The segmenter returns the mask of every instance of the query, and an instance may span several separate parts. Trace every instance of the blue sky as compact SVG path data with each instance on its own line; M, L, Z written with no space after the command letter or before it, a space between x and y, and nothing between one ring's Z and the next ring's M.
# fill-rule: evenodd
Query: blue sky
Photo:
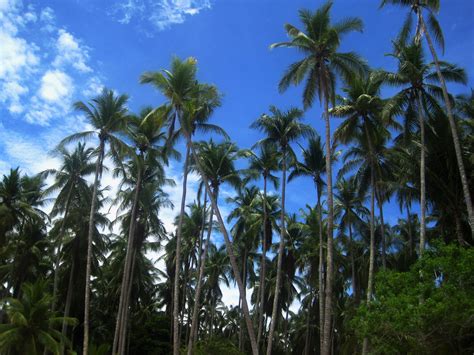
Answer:
M247 127L272 104L284 109L293 106L301 106L301 88L292 88L284 94L278 94L277 83L285 68L298 58L298 54L288 49L269 50L269 44L287 39L282 25L287 22L298 25L297 11L301 8L315 9L323 1L271 0L83 0L0 0L0 173L5 173L10 167L19 165L25 172L34 173L57 165L57 161L47 154L63 136L88 127L83 119L71 110L71 103L95 95L103 85L130 96L130 107L134 112L146 105L157 105L164 99L150 87L141 85L137 81L143 71L167 68L173 55L183 57L192 56L198 58L199 76L202 81L216 84L224 95L223 105L215 114L213 122L222 126L240 147L248 148L261 136ZM345 38L341 51L358 51L374 67L394 68L393 59L383 55L391 50L391 40L398 32L405 13L397 8L378 9L379 0L334 0L333 20L349 16L359 16L365 23L364 33L351 34ZM442 10L439 17L446 39L445 59L466 68L472 86L474 55L474 30L472 25L474 2L469 0L442 0ZM314 204L315 192L310 182L303 179L288 186L288 206L290 211L296 211L307 203ZM322 134L321 110L317 102L315 107L306 113L306 120ZM396 221L398 210L388 205L386 218L392 223ZM174 162L169 170L170 176L180 179L180 164ZM453 93L468 91L467 87L451 86ZM178 187L169 191L174 199L179 198L180 191ZM174 212L168 211L167 218L171 218Z

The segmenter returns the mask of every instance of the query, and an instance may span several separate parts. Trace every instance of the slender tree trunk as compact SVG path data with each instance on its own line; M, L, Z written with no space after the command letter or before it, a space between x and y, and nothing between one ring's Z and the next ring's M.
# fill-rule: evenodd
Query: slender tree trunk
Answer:
M467 243L466 242L464 239L462 230L462 226L461 222L460 215L459 213L454 213L455 219L456 233L458 242L460 246L466 246Z
M180 263L181 243L183 219L185 210L187 186L188 168L189 160L190 156L191 142L187 141L186 154L184 168L183 183L183 187L179 220L178 224L176 240L175 274L173 297L173 355L179 355L180 344L179 333L179 283Z
M377 203L378 203L380 219L381 220L380 229L381 234L382 254L381 258L382 260L382 267L384 271L386 268L386 248L385 227L384 223L383 206L383 200L380 192L378 188L376 188Z
M368 285L367 288L367 300L366 302L368 306L371 302L373 290L374 271L375 263L375 211L374 213L375 205L375 175L374 170L372 165L371 170L371 182L370 213L370 240L369 263ZM362 353L367 355L368 349L368 338L366 337L363 341L363 348Z
M264 174L263 177L264 186L263 207L263 229L262 252L261 264L260 291L259 314L258 335L257 339L257 343L260 347L262 337L264 316L265 294L266 272L266 258L267 244L266 246L268 236L267 233L268 214L267 209L267 174Z
M319 240L319 254L318 277L318 294L319 316L319 330L320 350L321 355L323 350L324 334L324 308L325 304L324 279L324 247L322 211L321 198L322 190L322 186L318 186L317 191L318 218Z
M282 271L282 265L283 253L285 245L286 230L285 221L285 209L286 187L286 162L287 156L286 147L283 148L282 167L282 194L280 222L281 226L280 240L278 252L277 267L277 271L272 312L270 323L270 328L269 332L268 337L267 355L271 355L272 349L273 338L276 322L277 324L277 317L280 287L281 287Z
M246 299L246 291L247 271L247 251L245 246L244 244L245 251L244 249L243 260L242 264L243 266L242 277L244 289L244 296ZM243 342L244 338L243 331L243 319L241 318L240 324L241 322L239 333L239 350L243 352Z
M332 303L333 281L333 218L334 214L333 201L332 170L331 153L331 137L328 102L328 94L327 87L325 91L324 106L326 145L326 163L327 185L328 222L327 251L326 274L325 299L323 344L322 355L329 355L331 350L331 346L332 328L331 324L332 318Z
M242 300L243 310L253 355L258 355L258 348L251 318L250 317L248 304L246 298L244 297L245 293L243 287L242 279L241 279L238 266L235 257L233 244L229 236L217 203L217 199L212 195L211 188L208 183L208 180L204 173L199 159L192 144L191 136L187 135L186 137L188 144L191 148L192 155L195 159L197 167L203 179L206 188L210 197L211 204L218 222L221 232L223 235L229 259L238 288L240 297Z
M438 76L441 86L445 103L455 149L456 157L461 179L464 197L468 214L469 222L471 229L471 233L474 233L474 215L468 182L463 161L460 141L455 120L452 111L451 103L449 98L445 80L441 72L438 57L430 35L426 28L422 14L420 11L419 17L420 19L421 29L424 34L433 58Z
M288 307L286 311L285 322L284 332L285 342L285 353L288 353L289 344L288 327L289 326L288 322L289 314L289 304Z
M349 223L349 230L350 250L351 267L352 283L352 288L354 296L354 303L357 307L360 301L359 293L358 292L356 276L355 263L354 251L353 242L352 229L352 225L353 224Z
M83 350L83 355L88 355L89 335L90 291L91 265L92 263L92 241L94 229L94 216L96 211L97 201L97 196L99 181L99 175L101 174L103 158L104 157L105 141L100 137L99 152L96 163L95 174L91 204L89 219L87 247L86 270L84 314L84 327Z
M121 340L120 334L127 334L121 330L126 327L123 316L125 310L128 309L128 302L125 302L126 295L133 276L130 271L132 262L132 255L134 252L134 238L136 223L137 210L139 195L141 188L142 172L142 168L139 167L132 206L129 229L126 254L124 265L124 269L122 277L121 289L119 301L119 305L117 313L116 326L114 337L112 354L115 354L119 349L118 345Z
M125 353L125 347L127 339L127 331L129 327L128 321L130 310L129 312L129 307L132 289L133 283L133 278L136 262L137 249L133 245L133 251L132 256L130 276L129 281L126 292L126 296L124 304L123 313L123 325L121 329L121 332L119 344L119 354L124 355Z
M187 353L188 355L192 355L193 351L195 332L197 335L197 327L198 317L200 306L200 299L205 269L205 262L206 260L212 232L212 228L213 210L211 206L210 215L208 225L208 232L205 245L204 250L200 258L200 264L198 280L194 300L194 306L192 316L191 328L188 346Z
M72 301L73 285L75 269L75 260L73 256L71 269L68 282L68 287L65 306L64 312L64 316L65 318L69 317L69 314ZM62 324L62 330L61 332L64 338L67 336L67 324L64 320ZM62 342L61 349L61 354L64 354L64 345Z
M408 203L406 207L407 215L407 220L408 226L407 224L408 229L409 247L410 258L413 258L414 252L414 243L412 230L411 219L410 209L408 205Z
M304 355L309 355L310 353L309 354L310 348L309 350L310 342L310 322L312 311L312 306L313 302L312 300L313 294L312 289L310 284L310 303L308 309L306 323L305 336L305 340Z
M59 278L59 269L61 258L61 252L64 236L66 221L68 214L73 191L74 187L74 183L71 183L66 200L65 210L63 218L59 232L58 241L58 251L56 257L54 269L53 293L52 313L56 310L57 301L57 297Z
M420 213L421 217L420 226L420 244L419 257L422 258L425 246L426 220L425 213L426 215L426 198L425 175L426 170L425 165L425 128L423 112L423 107L422 102L421 95L418 91L417 95L418 111L418 116L420 128L420 141L421 145L420 152Z

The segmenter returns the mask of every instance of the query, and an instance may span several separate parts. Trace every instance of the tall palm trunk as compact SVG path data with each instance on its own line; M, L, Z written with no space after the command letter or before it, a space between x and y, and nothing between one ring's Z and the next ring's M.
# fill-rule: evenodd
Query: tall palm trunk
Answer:
M257 343L260 347L263 329L264 314L265 294L266 270L266 258L267 244L266 246L268 236L267 233L268 214L267 209L267 175L268 174L264 173L263 178L264 189L263 202L263 232L262 249L260 286L259 316L258 330Z
M212 232L212 228L213 210L211 206L211 212L210 212L208 232L205 245L204 250L200 258L200 262L199 273L194 300L194 306L193 310L190 334L187 353L188 355L192 355L193 351L195 332L197 335L197 327L198 317L200 306L200 299L205 268L205 262L206 260Z
M234 252L233 244L229 236L217 203L217 199L212 194L211 188L205 175L200 161L193 145L190 135L186 135L187 142L192 154L195 159L197 167L206 187L208 194L210 197L211 204L218 222L221 232L223 235L229 259L238 288L240 297L242 301L242 306L252 350L253 355L258 355L258 348L251 318L250 317L248 304L246 299L242 281L239 271Z
M244 251L242 264L243 266L242 277L244 289L244 296L246 299L246 293L247 273L247 250L244 244ZM243 319L241 318L240 324L241 322L239 333L239 351L243 351L244 338L243 329Z
M72 263L68 283L68 287L64 312L64 318L70 317L69 316L69 314L72 301L73 287L75 268L75 260L73 256ZM61 333L63 337L67 337L67 323L63 320ZM61 355L64 354L64 344L61 344L61 349L60 351Z
M279 293L281 285L282 273L282 264L283 254L285 243L286 232L285 219L285 209L286 187L286 162L287 156L286 147L283 147L282 166L282 193L281 210L280 221L281 227L279 249L278 248L277 271L275 287L275 291L272 310L272 315L270 323L270 327L268 337L267 355L270 355L272 351L273 336L277 319L278 304L279 298Z
M129 307L132 289L133 283L133 277L135 270L137 250L133 245L132 259L131 266L130 277L126 292L124 305L128 306L123 308L123 325L121 331L118 350L121 355L125 354L125 347L128 339L127 334L127 330L129 327L128 321L129 315Z
M84 309L84 327L83 350L83 355L88 355L89 335L90 291L91 266L92 262L92 241L94 229L94 216L96 211L98 187L99 183L99 177L101 173L105 147L105 142L104 138L100 138L100 141L98 155L96 163L95 174L91 204L89 219L88 233L87 246L86 269L85 294Z
M324 309L325 305L324 284L324 252L323 227L321 198L322 192L322 187L320 183L317 189L317 198L318 212L319 246L319 254L318 277L318 293L319 315L319 327L320 349L321 354L323 350L324 330Z
M381 240L382 248L381 257L382 263L382 267L385 271L386 267L386 245L385 226L384 222L383 205L383 199L380 192L379 188L376 188L377 203L379 208L380 222L381 222L380 226Z
M420 128L420 141L421 145L420 150L420 213L421 217L420 224L420 244L419 257L422 258L425 246L425 238L426 222L425 218L426 208L426 198L425 175L426 170L425 165L425 128L423 112L423 108L421 96L420 92L417 93L418 111L418 116Z
M173 296L173 355L179 355L180 342L179 335L179 283L180 263L181 243L183 219L185 210L187 186L188 170L189 160L190 156L191 142L187 141L186 154L184 166L183 185L180 213L179 218L177 231L176 244L175 269Z
M474 214L467 177L463 161L460 141L455 120L452 111L451 103L449 98L445 80L440 69L439 60L430 35L426 28L421 10L419 16L422 33L424 33L435 64L437 73L441 86L445 103L455 149L456 157L461 179L464 197L468 214L469 222L471 229L471 233L474 233Z
M331 350L331 344L332 328L331 324L332 318L332 303L333 281L333 218L334 214L333 201L332 171L331 152L331 137L328 102L329 98L327 87L325 84L324 106L326 145L326 163L327 187L328 219L327 251L326 274L325 298L324 319L323 342L322 355L329 355ZM326 83L325 77L323 77L324 82Z
M305 355L309 355L310 337L310 332L311 334L310 327L310 323L312 311L312 300L313 294L312 289L310 284L310 303L308 309L306 320L305 341L304 353Z
M375 173L372 165L371 170L371 186L370 209L370 239L369 262L368 284L367 289L367 300L366 302L368 306L371 302L373 290L374 271L375 263L375 202ZM362 353L367 355L368 349L368 338L366 337L363 341L363 348Z
M124 316L125 310L127 310L129 305L126 301L126 294L130 284L131 284L133 275L131 273L132 255L134 251L134 237L136 222L137 210L139 195L141 189L142 169L139 165L138 173L130 219L129 231L126 254L122 279L121 290L117 315L112 354L114 354L119 350L118 345L120 341L122 341L120 334L123 334L124 338L126 335L126 324L124 324Z
M52 313L56 310L57 300L56 301L57 296L59 279L59 267L61 259L61 247L63 243L64 234L67 216L69 211L72 194L74 187L74 181L73 181L68 191L66 201L65 210L63 218L59 232L58 243L58 251L56 257L54 269L53 293Z

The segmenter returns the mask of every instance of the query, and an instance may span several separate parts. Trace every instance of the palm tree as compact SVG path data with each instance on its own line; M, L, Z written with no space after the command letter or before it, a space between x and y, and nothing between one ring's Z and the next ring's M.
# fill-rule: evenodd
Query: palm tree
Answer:
M380 7L388 5L397 5L410 9L402 29L403 37L406 37L410 32L412 20L412 14L416 15L417 27L415 37L415 42L419 43L423 35L425 37L433 59L437 77L441 87L441 93L444 100L451 131L453 142L455 149L457 163L461 179L464 197L468 215L471 232L474 233L474 213L466 172L463 161L461 144L459 138L457 125L453 114L452 101L447 89L446 80L450 78L450 73L445 71L443 67L446 63L439 61L432 37L432 35L444 53L444 38L441 27L435 16L440 10L440 0L382 0ZM428 11L428 22L425 23L423 11ZM464 77L464 84L467 80Z
M358 191L357 181L353 176L347 180L343 179L338 180L336 187L337 190L335 202L335 216L339 221L339 228L342 235L347 228L349 232L349 251L351 263L351 272L352 290L354 297L354 302L357 306L359 304L360 298L358 283L356 276L355 253L353 245L353 232L354 226L360 225L364 223L363 220L369 213L367 209L363 206L364 198Z
M60 147L70 142L95 136L99 139L99 144L95 152L97 156L95 167L95 174L93 186L93 191L89 215L87 259L84 314L84 331L83 354L88 355L89 337L89 321L90 289L92 246L92 238L94 231L94 219L97 203L97 193L103 169L103 163L107 142L109 145L111 156L120 156L126 149L126 145L118 136L123 130L125 125L127 109L126 105L128 98L125 94L116 96L112 90L104 88L101 94L94 98L87 104L81 101L74 103L74 108L84 114L89 123L93 128L93 130L77 133L63 139L60 143Z
M320 329L324 328L324 271L324 250L323 231L322 210L321 199L324 183L322 176L326 173L326 162L323 145L319 136L318 136L309 140L308 147L307 149L302 149L303 158L303 162L296 162L294 169L290 174L288 180L289 181L299 176L306 176L311 177L315 185L317 197L318 221L319 243L319 256L318 279L318 297L320 321ZM320 342L323 343L323 333L320 331Z
M56 328L63 322L70 324L75 324L76 320L72 318L59 317L51 310L53 301L53 297L47 293L48 284L42 280L37 280L34 284L26 283L22 286L22 295L20 299L5 299L6 307L6 312L8 316L8 323L4 324L0 324L0 351L7 353L36 355L45 352L49 351L56 355L60 354L60 345L64 343L70 346L69 340L62 335Z
M127 177L127 172L122 169L117 169L116 174L123 175L122 185L127 184L131 185L135 184L133 201L131 206L130 225L128 229L128 243L124 266L124 270L118 312L116 329L114 339L113 354L118 353L123 354L125 350L125 344L129 303L129 290L133 281L131 278L133 276L131 271L134 260L132 256L137 252L133 249L139 199L143 182L143 176L146 172L148 179L153 178L165 184L163 164L168 165L168 154L171 153L177 154L166 144L166 135L163 129L166 123L166 107L159 110L153 110L150 108L143 109L139 116L130 116L129 121L128 135L136 151L131 154L132 164L132 169L136 176L136 181L130 181Z
M207 122L213 112L220 104L220 95L215 87L206 85L198 84L196 78L196 59L188 58L183 61L175 57L172 61L171 70L165 70L161 72L148 72L143 74L140 79L141 83L149 83L153 85L168 99L170 108L169 134L170 138L177 135L182 135L186 141L186 149L183 178L183 188L177 234L175 275L173 295L173 355L179 355L179 321L178 316L180 258L181 250L181 236L187 189L187 180L189 168L189 162L191 155L195 155L192 143L192 137L197 129L206 132L213 131L225 135L222 129ZM176 122L180 125L179 131L175 131ZM206 183L206 191L210 194L210 188ZM225 228L223 221L221 228ZM214 204L212 196L210 201Z
M49 194L59 191L54 204L51 215L53 216L64 211L64 215L59 230L57 244L58 249L54 266L53 297L53 311L55 310L58 284L59 278L59 267L61 260L61 249L64 237L66 223L73 195L84 193L89 188L85 178L93 173L95 168L94 164L90 163L90 157L93 152L93 148L85 148L85 144L79 142L75 150L71 153L64 147L58 147L55 153L61 158L62 164L59 170L53 169L46 170L42 172L45 178L51 174L55 177L55 182L44 193Z
M304 28L304 32L289 23L284 26L291 41L273 44L271 48L284 47L294 48L305 54L303 59L290 65L279 84L280 91L284 91L292 84L297 85L306 78L306 82L303 94L303 104L305 109L311 107L316 96L324 103L325 134L326 144L326 163L328 206L327 276L326 281L324 340L321 346L321 353L325 355L329 354L331 334L333 273L333 196L331 154L331 137L329 115L329 103L335 101L336 76L351 77L355 71L362 74L366 69L366 63L354 52L342 53L338 52L342 37L350 32L357 31L361 32L363 27L362 21L357 18L346 18L335 24L331 24L330 11L332 7L332 1L328 1L314 12L307 10L300 10L299 16Z
M268 200L267 196L268 180L272 183L275 189L277 189L279 184L278 178L271 173L278 170L278 152L274 145L266 145L260 147L259 155L252 154L250 157L249 167L247 173L251 179L255 179L263 177L263 195L261 200L263 208L262 235L262 250L259 289L260 287L260 294L257 303L259 306L259 316L257 342L260 346L262 335L264 312L265 289L266 271L266 255L268 246L268 242L271 246L272 234L272 227L270 219L268 217Z
M423 52L421 45L415 42L410 45L406 45L400 41L394 44L396 52L392 55L398 60L398 71L394 73L383 73L384 82L396 86L402 86L402 90L391 99L387 103L384 109L384 116L391 117L397 114L404 114L409 116L412 112L416 112L418 117L418 123L420 131L420 222L420 257L422 257L425 245L426 233L426 164L425 123L426 117L433 113L442 111L437 102L437 97L441 96L442 88L436 85L438 78L437 74L433 71L434 63L425 63ZM464 83L466 80L466 75L462 69L448 63L442 62L440 66L445 77L451 81Z
M275 327L277 311L279 292L281 279L283 254L285 243L286 234L285 221L285 206L287 163L292 152L291 143L303 137L310 137L313 133L313 129L309 126L301 123L303 112L295 108L291 108L286 111L282 111L271 105L270 109L271 115L264 114L253 123L251 127L262 131L266 137L259 141L257 145L273 144L277 146L280 152L281 159L282 179L281 201L280 240L278 252L277 271L272 315L268 339L267 354L271 354L272 348L273 334Z
M236 159L241 155L237 148L234 144L227 142L216 144L211 140L208 142L203 142L196 144L200 154L193 159L200 159L201 172L204 173L212 189L213 198L217 201L220 186L224 183L228 183L235 187L240 186L240 179L239 174L234 165ZM205 269L206 260L209 247L212 228L212 223L214 212L212 205L211 207L208 226L208 232L206 242L201 257L200 266L194 299L194 307L192 316L191 327L188 345L188 354L191 355L193 348L193 343L197 328L198 314L200 307L200 299ZM196 162L193 160L193 169L198 170Z

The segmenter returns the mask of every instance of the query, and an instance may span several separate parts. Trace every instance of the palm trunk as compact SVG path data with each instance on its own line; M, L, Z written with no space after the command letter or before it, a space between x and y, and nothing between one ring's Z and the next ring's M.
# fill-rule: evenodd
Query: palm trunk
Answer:
M425 241L426 219L425 215L426 211L426 198L425 175L426 170L425 165L425 127L423 113L423 107L421 97L419 92L417 93L418 109L418 116L420 128L420 141L421 145L420 152L420 213L421 217L420 224L420 236L419 257L422 258L425 246Z
M318 218L319 240L319 254L318 277L318 294L319 316L319 330L320 350L321 354L323 350L324 334L324 309L325 301L324 292L324 254L323 227L321 198L322 190L322 186L318 186L317 191Z
M65 306L64 312L64 316L65 318L69 317L69 314L72 301L73 287L75 268L75 260L73 257L71 269L68 282L68 287ZM62 330L61 332L64 338L67 336L67 324L64 320L62 324ZM64 344L62 344L61 347L61 355L64 354Z
M309 350L310 342L310 322L312 311L312 290L310 285L310 303L308 308L309 308L307 313L305 339L304 355L309 355L309 354L310 348Z
M192 154L195 159L197 167L202 177L210 199L212 207L216 216L221 232L223 235L227 251L233 272L235 280L238 286L240 298L242 299L243 310L253 355L258 355L258 348L251 318L250 317L248 304L246 299L242 281L239 271L234 252L234 248L226 228L217 203L217 199L212 194L207 178L203 172L202 166L194 147L191 138L188 134L186 137L189 146L190 146Z
M386 248L385 227L384 223L383 206L383 199L380 192L378 188L376 188L377 201L379 209L380 221L381 221L380 228L381 235L382 253L381 252L382 266L383 270L387 269L386 268Z
M408 226L407 224L408 230L409 248L410 258L413 258L414 250L414 243L412 231L411 218L410 209L408 205L408 203L406 207L407 214L407 218Z
M333 280L333 214L334 216L333 199L332 172L331 151L331 137L328 102L328 93L326 88L325 92L324 107L326 142L326 163L327 187L328 223L326 275L325 298L324 319L323 344L322 355L329 355L331 350L331 342L332 328L331 324L332 318L332 302Z
M61 247L63 243L64 232L67 218L70 206L71 199L74 186L72 182L66 199L65 211L59 232L58 244L58 250L55 263L54 270L53 292L53 296L52 313L56 310L57 301L57 297L59 278L59 267L61 259Z
M125 354L125 347L127 339L127 330L129 327L128 323L129 313L129 307L132 289L133 283L133 278L136 262L137 249L133 246L132 258L130 276L129 282L127 287L126 294L123 311L123 325L121 329L121 332L119 344L119 354Z
M179 283L180 263L181 243L181 239L183 220L185 210L187 186L188 168L189 160L190 156L191 142L188 141L186 149L186 154L184 167L183 186L180 213L178 224L176 240L175 272L173 299L173 355L179 355L180 342L179 335Z
M424 33L435 64L436 69L443 93L447 113L455 149L456 157L461 179L464 197L468 214L469 222L471 229L471 233L474 233L474 214L472 205L472 201L462 156L462 152L456 125L452 111L451 103L449 98L445 80L441 72L438 58L430 34L426 29L422 13L420 12L419 16L422 33Z
M367 306L371 302L373 290L374 271L375 261L375 211L374 213L375 205L375 176L373 166L371 168L371 192L370 205L371 203L370 212L370 240L369 263L368 285L367 288ZM363 348L362 353L367 355L368 349L368 338L366 337L363 341Z
M260 286L259 316L258 330L257 343L260 346L262 336L264 316L265 288L266 276L266 256L267 244L266 246L268 236L267 233L267 222L268 218L267 213L267 174L264 173L263 178L264 187L263 216L263 232L262 249Z
M208 232L205 245L204 250L200 258L200 262L199 273L195 296L194 306L193 310L191 327L189 340L187 354L192 355L193 351L195 332L197 335L197 327L198 317L200 306L200 298L205 268L205 262L206 260L212 232L212 228L213 210L211 206L211 212L210 212Z
M247 251L245 245L244 246L245 250L244 251L242 264L243 266L242 277L244 289L244 296L246 299L246 291L247 271ZM239 350L243 352L243 336L244 338L243 331L243 326L242 322L243 320L241 318L241 324L239 332Z
M90 286L92 255L92 241L94 229L94 216L96 211L97 201L97 196L99 181L99 176L101 172L104 154L105 142L103 138L100 138L98 157L96 163L95 174L91 204L89 219L87 247L86 270L85 292L84 311L84 327L83 350L83 355L88 355L89 337L89 328Z
M128 309L128 302L125 302L126 295L133 276L130 271L132 260L132 254L134 251L134 235L135 231L137 210L139 195L141 189L142 171L141 167L139 167L131 213L130 220L129 231L126 254L122 279L121 290L117 315L116 326L114 337L112 354L115 354L119 350L118 345L121 340L120 334L127 334L121 330L127 326L124 323L123 315L125 310Z
M285 223L285 216L286 172L286 162L287 156L286 151L286 147L283 147L282 168L282 191L281 214L280 219L281 229L277 263L277 271L275 287L275 291L272 310L272 315L270 323L270 328L268 338L267 355L270 355L272 351L273 336L277 319L278 304L279 298L279 293L281 285L282 271L282 265L283 253L285 245L286 230Z

